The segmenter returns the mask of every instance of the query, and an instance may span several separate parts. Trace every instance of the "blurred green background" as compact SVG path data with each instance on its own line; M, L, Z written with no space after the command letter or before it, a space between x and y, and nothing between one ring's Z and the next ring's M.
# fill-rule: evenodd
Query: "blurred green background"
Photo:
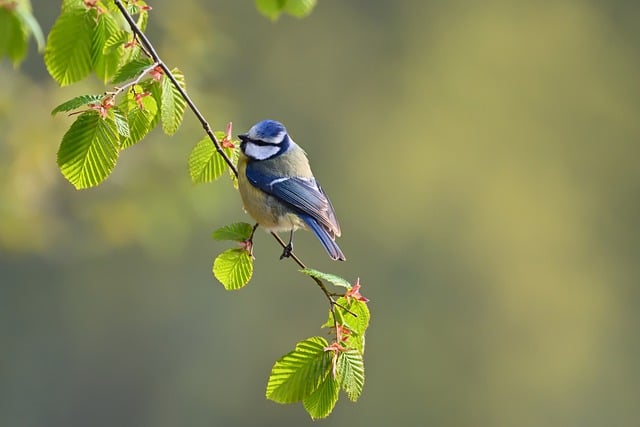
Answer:
M217 130L232 120L237 134L262 118L280 119L309 154L317 177L331 196L344 230L339 242L349 261L332 263L310 233L299 234L295 251L311 266L353 279L360 277L373 314L367 342L365 391L356 405L343 398L324 425L473 426L640 426L639 256L640 252L640 4L636 1L349 1L323 1L304 21L286 17L274 24L259 16L252 1L153 1L149 33L165 61L184 70L191 95ZM264 400L264 389L272 363L300 340L319 333L328 308L321 292L290 263L277 261L280 250L266 233L257 236L254 280L242 291L226 293L211 275L212 260L226 245L209 239L211 230L246 217L236 192L227 184L191 185L186 167L188 154L203 132L191 116L173 139L157 133L123 154L113 175L98 188L77 192L63 178L54 164L58 143L73 117L49 117L52 107L76 95L104 90L96 80L61 89L48 78L40 55L33 51L18 71L4 59L0 69L0 426L296 426L312 424L301 405L283 406ZM59 2L33 0L35 14L47 33L59 11Z

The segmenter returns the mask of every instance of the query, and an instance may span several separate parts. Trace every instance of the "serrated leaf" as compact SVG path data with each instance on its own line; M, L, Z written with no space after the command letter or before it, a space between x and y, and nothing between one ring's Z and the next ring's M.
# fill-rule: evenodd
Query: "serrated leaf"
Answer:
M193 183L204 183L211 182L221 177L224 172L228 167L227 163L216 149L210 138L206 136L199 141L190 154L188 163L191 178ZM232 153L232 149L228 148L222 148L229 158Z
M116 126L113 120L102 119L97 111L87 111L80 115L64 135L58 153L58 164L64 176L78 189L87 188L99 184L112 172L118 157L118 136Z
M248 240L251 235L253 231L253 226L247 223L241 222L239 223L235 223L216 229L212 234L212 238L216 240L227 240L241 242Z
M348 350L343 352L339 352L337 358L337 366L336 371L338 381L350 400L355 402L361 394L363 389L365 377L364 370L364 363L362 355L358 350Z
M352 299L350 304L345 297L341 297L336 301L335 312L337 323L346 327L351 332L344 343L347 348L352 348L364 353L365 347L365 334L369 324L370 314L368 307L364 302ZM328 319L321 327L334 328L333 311L329 311ZM343 307L349 310L347 312Z
M89 75L92 69L92 35L95 21L86 10L70 7L64 7L68 2L64 2L63 11L54 24L49 34L45 50L44 60L49 73L62 87L78 81Z
M97 77L105 82L109 81L119 67L119 64L122 53L122 46L113 46L113 48L105 51L105 44L111 37L116 36L120 33L116 20L112 17L110 13L104 12L97 15L97 23L93 31L92 44L91 50L92 56L92 64Z
M51 115L54 115L60 112L64 112L73 110L94 103L100 103L104 97L101 93L100 95L84 95L78 96L59 105L51 111Z
M145 57L141 58L135 59L123 65L116 73L112 80L112 84L116 84L132 79L137 78L141 73L149 68L154 62L150 59Z
M160 108L163 131L168 135L172 135L178 130L183 118L186 102L179 91L165 74L162 79L162 100ZM177 69L173 69L172 73L181 87L185 89L184 75Z
M301 18L306 16L310 14L315 6L316 6L317 0L285 0L284 5L284 11L289 14L296 17Z
M331 354L323 349L329 345L323 337L313 337L298 343L293 351L285 355L275 362L268 381L266 392L266 398L279 403L291 403L298 402L311 395L320 386L331 370Z
M331 413L337 402L339 397L340 385L333 375L327 375L325 379L315 391L309 396L303 399L303 404L305 409L314 420L327 417Z
M338 316L339 323L347 325L353 331L357 333L363 333L368 328L370 317L370 312L366 303L353 299L349 303L345 297L341 297L336 300L336 309ZM330 327L334 326L331 312L329 312L329 317L327 322L322 327ZM350 312L356 315L355 318ZM348 309L350 311L346 311L344 308Z
M156 106L158 113L155 114L150 124L150 129L152 129L159 123L161 114L158 112L161 110L162 100L162 91L161 87L159 83L153 79L147 79L142 81L140 85L143 89L144 92L149 92L156 103Z
M19 18L15 12L4 7L0 7L0 58L6 54L14 65L18 65L25 57L27 50L27 35Z
M141 0L136 3L138 10L139 15L136 24L137 22L137 27L140 28L143 33L146 29L148 20L148 16L149 14L147 10L144 10L140 9L144 6L147 6L147 3Z
M366 303L356 300L352 300L350 304L347 304L348 310L357 315L354 317L353 315L345 313L344 317L345 323L349 328L352 331L358 334L364 334L369 325L370 317L370 312ZM340 298L338 302L342 302L343 298ZM346 299L343 300L346 304Z
M142 105L142 109L135 98L137 95L130 90L121 106L126 115L129 128L129 137L122 140L121 149L127 148L137 143L149 133L152 127L152 124L158 112L155 100L151 95L141 96L139 101ZM140 93L141 87L135 86L136 93Z
M228 290L236 290L242 288L250 281L253 271L253 261L251 255L244 249L237 248L235 249L228 249L217 256L213 265L213 273L217 280Z
M350 289L352 286L350 282L343 278L329 273L320 272L320 271L308 268L300 270L304 274L323 280L325 280L337 286L346 287L344 288Z
M86 7L82 1L76 0L63 0L62 5L62 13L66 13L70 10L82 10L82 11L86 10Z
M116 126L117 131L120 136L124 138L128 138L130 134L128 121L124 113L118 108L112 108L109 115L113 120Z

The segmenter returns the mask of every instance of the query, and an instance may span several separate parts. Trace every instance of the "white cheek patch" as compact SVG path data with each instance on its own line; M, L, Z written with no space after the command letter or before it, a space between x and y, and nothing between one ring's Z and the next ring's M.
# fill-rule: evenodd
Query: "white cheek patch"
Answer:
M246 144L244 151L248 157L258 160L263 160L268 158L274 155L279 151L281 147L277 146L260 146L250 142Z

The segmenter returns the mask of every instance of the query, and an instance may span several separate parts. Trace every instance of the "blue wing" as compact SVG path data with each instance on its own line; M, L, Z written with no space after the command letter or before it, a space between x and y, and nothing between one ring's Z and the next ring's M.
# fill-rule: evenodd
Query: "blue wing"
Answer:
M267 174L259 170L253 163L248 163L246 170L246 176L252 185L290 205L301 214L300 216L318 236L316 228L320 225L332 239L340 235L340 228L335 216L334 210L327 196L314 178L290 177L278 177ZM312 226L308 218L317 223Z

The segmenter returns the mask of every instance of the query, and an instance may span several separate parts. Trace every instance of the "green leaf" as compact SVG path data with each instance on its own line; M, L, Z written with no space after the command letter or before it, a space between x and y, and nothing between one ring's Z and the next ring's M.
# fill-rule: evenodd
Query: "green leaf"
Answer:
M273 366L268 382L266 392L266 398L279 403L292 403L300 401L308 397L316 390L329 374L331 367L331 361L332 353L323 349L329 345L323 337L312 337L297 344L294 350L280 358Z
M120 33L116 20L108 13L104 12L97 15L97 23L93 32L91 51L92 57L92 64L97 76L106 83L115 73L118 68L123 48L120 46L110 46L110 49L105 50L105 44L111 37L116 36Z
M348 289L352 287L351 283L345 279L335 275L328 273L320 272L320 271L308 268L304 268L306 269L299 270L303 273L312 277L327 281L334 284L334 285L344 287Z
M26 55L27 49L27 34L17 14L12 10L0 6L0 58L6 54L16 66L23 60Z
M94 103L100 103L104 97L104 94L98 95L84 95L78 96L59 105L50 113L54 115L60 112L64 112L73 110Z
M15 12L22 22L27 34L32 34L36 41L38 51L43 51L45 44L45 42L41 27L33 15L30 8L23 3L19 3L15 8Z
M256 0L256 7L261 14L272 20L276 20L282 12L284 6L285 0Z
M142 89L138 86L135 86L135 92L131 91L128 92L124 101L120 106L126 115L129 128L129 137L122 140L121 149L127 148L137 143L147 135L152 128L152 124L158 112L155 99L149 95L139 97L139 101L142 105L142 109L136 100L136 93L140 94Z
M279 17L281 13L286 13L299 18L304 17L311 13L317 2L317 0L256 0L256 6L259 12L271 20L275 20Z
M339 352L337 358L337 367L336 371L338 381L350 400L355 402L361 394L363 389L365 377L364 370L364 363L362 355L359 351L351 349L343 352Z
M178 130L183 118L186 102L178 90L172 83L170 79L165 75L162 79L162 101L160 107L163 131L168 135L172 135ZM184 75L177 69L173 69L172 73L183 90L185 87Z
M315 6L316 6L317 0L286 0L285 2L284 11L289 14L296 17L301 18L306 16L310 14Z
M230 290L236 290L242 288L250 281L253 271L253 263L252 258L248 251L240 248L229 249L218 255L215 260L213 266L213 273L217 280L221 282L225 289Z
M370 312L366 303L356 300L352 300L350 304L346 304L346 298L339 298L338 303L344 302L352 313L356 314L357 318L345 312L345 323L349 328L353 332L360 335L364 334L369 325L370 317Z
M210 137L206 136L199 141L190 154L188 163L191 178L193 183L204 183L211 182L221 177L224 172L228 167L227 163L216 149ZM229 158L232 154L232 148L222 148Z
M126 117L124 113L118 108L114 108L110 111L109 115L114 121L118 133L121 137L126 138L130 137L129 125Z
M78 189L87 188L99 184L110 174L114 167L118 157L118 135L115 122L109 119L102 119L97 111L87 111L80 115L64 135L58 153L58 164L64 176Z
M370 312L367 305L364 302L352 299L348 304L346 297L341 297L336 301L335 312L339 324L348 328L351 333L343 344L348 348L356 349L363 353L365 349L365 332L368 327L370 318ZM321 326L330 328L334 327L333 312L329 310L328 321ZM342 308L346 307L349 311ZM353 314L357 315L354 318Z
M247 241L250 237L253 231L253 226L247 223L241 222L239 223L235 223L219 228L214 231L212 235L213 239L218 240L228 240L232 241L243 242Z
M325 381L309 396L303 399L303 404L305 409L314 420L327 417L332 411L339 397L340 385L333 375L327 375Z
M162 92L161 85L156 80L152 79L145 79L140 84L144 92L150 93L156 104L156 108L158 111L161 109L162 99ZM150 124L150 129L152 129L157 125L160 120L161 114L158 113L154 115L152 120Z
M138 7L138 11L139 15L136 23L138 28L140 28L143 32L146 31L147 24L148 20L148 16L149 14L147 10L142 10L141 7L146 6L147 6L147 3L141 0L136 3Z
M63 11L54 24L49 34L45 50L44 60L49 73L62 87L83 79L90 74L93 65L92 58L92 35L95 24L95 20L86 10L69 7L64 7L65 2L63 6Z
M123 65L116 73L112 80L112 84L116 84L132 79L137 78L141 73L149 68L153 64L152 60L146 57L135 59Z
M86 10L86 6L84 5L83 1L79 0L63 0L62 7L62 13L66 13L70 10L80 10L84 11Z

